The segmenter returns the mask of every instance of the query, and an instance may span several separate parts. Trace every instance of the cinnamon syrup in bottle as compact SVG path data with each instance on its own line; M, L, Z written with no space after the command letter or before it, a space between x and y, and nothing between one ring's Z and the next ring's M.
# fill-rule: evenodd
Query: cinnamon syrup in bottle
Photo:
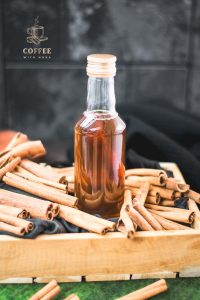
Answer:
M87 57L88 92L87 97L87 109L81 118L77 123L75 127L75 193L79 200L78 204L80 209L93 214L98 214L103 217L107 218L119 215L119 212L123 201L125 169L125 137L126 125L119 116L115 109L114 77L116 73L116 57L108 54L92 54Z

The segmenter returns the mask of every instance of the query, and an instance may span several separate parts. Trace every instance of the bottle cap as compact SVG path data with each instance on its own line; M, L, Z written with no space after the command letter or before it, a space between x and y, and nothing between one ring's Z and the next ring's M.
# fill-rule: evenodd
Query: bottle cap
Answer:
M91 77L100 77L98 78L105 77L112 77L116 75L116 60L117 60L116 56L109 54L92 54L87 56L87 65L86 72L87 70L87 75Z

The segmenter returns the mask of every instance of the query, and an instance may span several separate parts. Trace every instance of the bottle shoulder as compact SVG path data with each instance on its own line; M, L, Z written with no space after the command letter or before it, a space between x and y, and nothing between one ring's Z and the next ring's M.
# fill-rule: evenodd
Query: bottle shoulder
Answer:
M98 118L93 115L89 114L83 114L79 121L76 123L75 128L76 133L79 133L83 134L92 133L94 134L100 132L104 132L104 134L117 134L122 133L126 130L126 125L119 115L117 114L113 117L111 116L107 118Z

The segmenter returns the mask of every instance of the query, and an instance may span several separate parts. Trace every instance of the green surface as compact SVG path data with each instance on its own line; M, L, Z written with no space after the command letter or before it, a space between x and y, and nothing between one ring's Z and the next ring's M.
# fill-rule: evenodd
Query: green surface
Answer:
M132 281L120 281L110 282L70 283L60 284L62 291L54 300L59 300L63 299L72 293L77 293L81 300L112 300L116 298L131 292L157 280L136 280ZM161 294L151 299L164 300L189 300L196 300L200 299L200 278L188 278L186 279L167 279L167 282L169 289L166 293ZM43 286L42 284L7 284L9 285L3 284L5 285L0 285L0 300L26 300Z

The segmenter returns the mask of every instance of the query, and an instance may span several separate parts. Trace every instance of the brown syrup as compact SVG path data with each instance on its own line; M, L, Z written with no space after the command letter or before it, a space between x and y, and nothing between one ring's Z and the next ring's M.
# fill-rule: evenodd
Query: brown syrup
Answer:
M125 125L118 115L109 115L109 113L98 111L85 113L76 125L75 130L75 187L76 195L79 199L79 208L87 212L98 214L105 218L116 216L118 216L123 200L125 168Z

